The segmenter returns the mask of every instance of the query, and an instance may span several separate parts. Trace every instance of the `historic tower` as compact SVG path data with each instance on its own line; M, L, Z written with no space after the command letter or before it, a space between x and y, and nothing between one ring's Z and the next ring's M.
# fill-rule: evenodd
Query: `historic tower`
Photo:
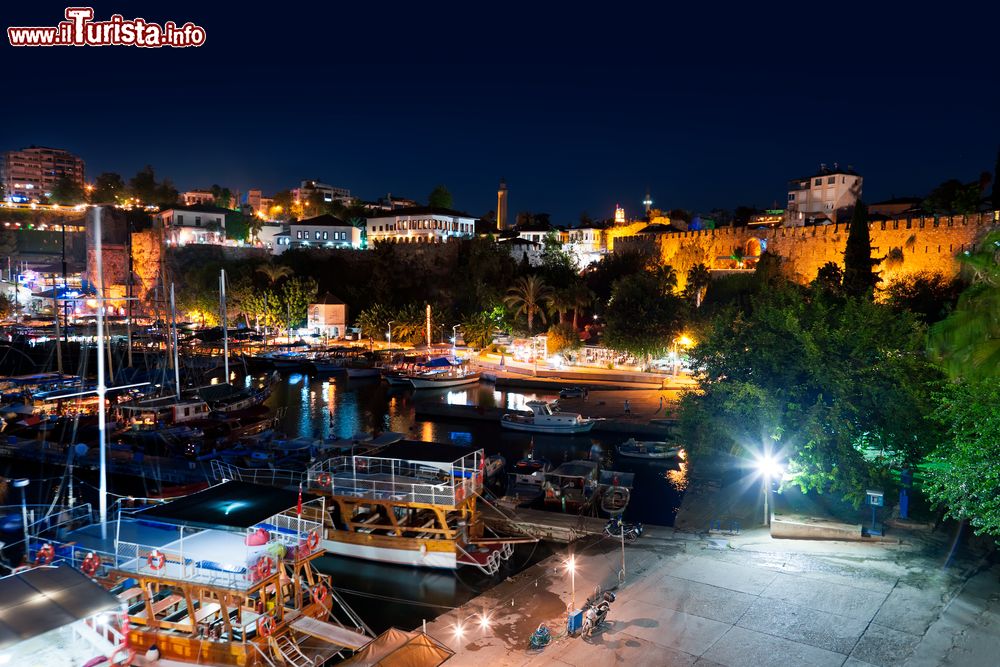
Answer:
M653 202L649 189L647 187L646 195L642 203L644 207L647 218L649 217L651 206L652 208Z
M507 228L508 206L507 199L508 192L505 180L501 177L498 190L498 194L496 216L498 231L505 231Z

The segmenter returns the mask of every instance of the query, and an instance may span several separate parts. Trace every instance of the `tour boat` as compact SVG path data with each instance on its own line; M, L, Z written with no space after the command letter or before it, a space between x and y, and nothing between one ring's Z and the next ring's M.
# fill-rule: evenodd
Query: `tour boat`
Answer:
M416 389L423 389L446 388L476 383L480 381L480 374L476 372L468 372L464 370L436 369L409 376L409 383Z
M301 476L291 471L248 470L213 461L213 472L216 477L272 484L302 481L309 492L322 495L327 502L321 545L330 554L409 566L448 569L470 566L492 575L512 555L514 544L535 539L520 537L488 536L476 504L483 487L485 459L483 451L435 443L402 441L390 445L369 456L356 455L335 457L316 463Z
M578 413L557 411L558 405L555 401L551 403L540 400L526 401L525 405L532 411L531 415L514 414L510 413L504 414L501 420L501 426L513 430L550 434L572 434L589 432L594 426L597 420L583 417Z
M630 439L618 446L617 450L619 455L623 457L658 460L675 458L680 450L680 447L672 446L665 442L651 441L637 441L633 438Z
M252 666L321 664L338 656L342 657L370 643L373 634L335 591L328 576L317 573L312 561L324 554L320 541L326 501L296 491L229 481L172 501L131 508L119 502L117 518L105 525L92 520L87 504L62 513L43 533L30 535L27 558L36 565L69 564L100 584L115 597L120 611L104 615L103 623L114 628L118 644L107 649L105 665L130 664L138 653L148 662Z
M596 462L584 460L575 460L564 463L554 470L546 474L543 489L545 496L544 504L548 507L553 507L568 513L578 513L585 508L591 505L599 494L598 485L599 467Z

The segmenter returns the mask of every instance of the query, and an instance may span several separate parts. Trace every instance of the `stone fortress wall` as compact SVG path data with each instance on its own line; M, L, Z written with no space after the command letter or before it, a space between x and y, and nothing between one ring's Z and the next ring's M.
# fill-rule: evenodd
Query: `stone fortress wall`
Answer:
M849 230L849 223L800 227L750 228L746 227L639 235L618 239L616 251L657 249L661 261L675 268L682 284L687 270L701 262L713 270L738 269L738 262L732 256L740 254L750 263L765 250L784 258L784 270L796 281L805 283L815 278L820 267L831 261L843 267L843 255ZM987 231L1000 226L1000 212L978 214L897 219L869 222L873 258L884 258L877 268L881 273L883 285L904 274L928 271L953 276L959 272L958 254L973 248Z

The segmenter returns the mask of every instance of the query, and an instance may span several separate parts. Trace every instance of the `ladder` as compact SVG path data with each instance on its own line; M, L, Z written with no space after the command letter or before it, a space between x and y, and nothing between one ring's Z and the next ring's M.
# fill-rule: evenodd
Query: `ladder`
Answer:
M284 634L276 638L272 636L268 638L268 642L272 655L279 665L285 665L291 667L312 667L315 665L314 661L304 655L299 647L291 637L290 633Z

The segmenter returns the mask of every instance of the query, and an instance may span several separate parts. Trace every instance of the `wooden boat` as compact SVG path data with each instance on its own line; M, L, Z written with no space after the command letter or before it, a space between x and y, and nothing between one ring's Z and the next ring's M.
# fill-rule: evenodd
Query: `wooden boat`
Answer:
M252 666L319 664L367 645L373 634L334 590L328 576L317 573L311 562L324 553L320 543L325 500L284 489L226 482L174 501L121 511L103 538L100 524L92 523L79 527L67 522L61 541L50 535L31 535L28 557L38 565L61 561L79 569L117 597L122 609L119 625L129 657L157 646L159 658L183 663Z
M508 538L487 535L476 504L483 485L484 451L434 443L403 441L389 445L370 456L353 455L331 458L315 464L307 470L303 478L309 491L324 496L327 502L327 511L321 543L328 553L381 562L429 568L454 569L464 566L475 567L492 576L512 554L514 543L536 540L522 537ZM212 470L217 477L273 483L272 479L295 479L294 472L242 470L214 461Z
M543 483L544 503L548 507L570 513L578 513L583 509L591 505L598 494L598 481L599 467L596 462L585 460L574 460L563 464L545 475L545 482Z
M665 442L655 441L638 441L633 438L631 438L617 447L617 451L620 456L625 457L652 460L656 460L671 459L676 457L681 448L680 447L672 446Z
M533 414L529 415L511 413L503 414L500 426L512 430L551 434L573 434L590 432L597 420L582 417L579 413L566 412L558 411L558 403L539 400L532 400L525 403Z
M476 372L470 372L463 370L445 369L436 369L408 377L410 384L416 389L425 389L446 388L476 383L480 381L480 374Z

